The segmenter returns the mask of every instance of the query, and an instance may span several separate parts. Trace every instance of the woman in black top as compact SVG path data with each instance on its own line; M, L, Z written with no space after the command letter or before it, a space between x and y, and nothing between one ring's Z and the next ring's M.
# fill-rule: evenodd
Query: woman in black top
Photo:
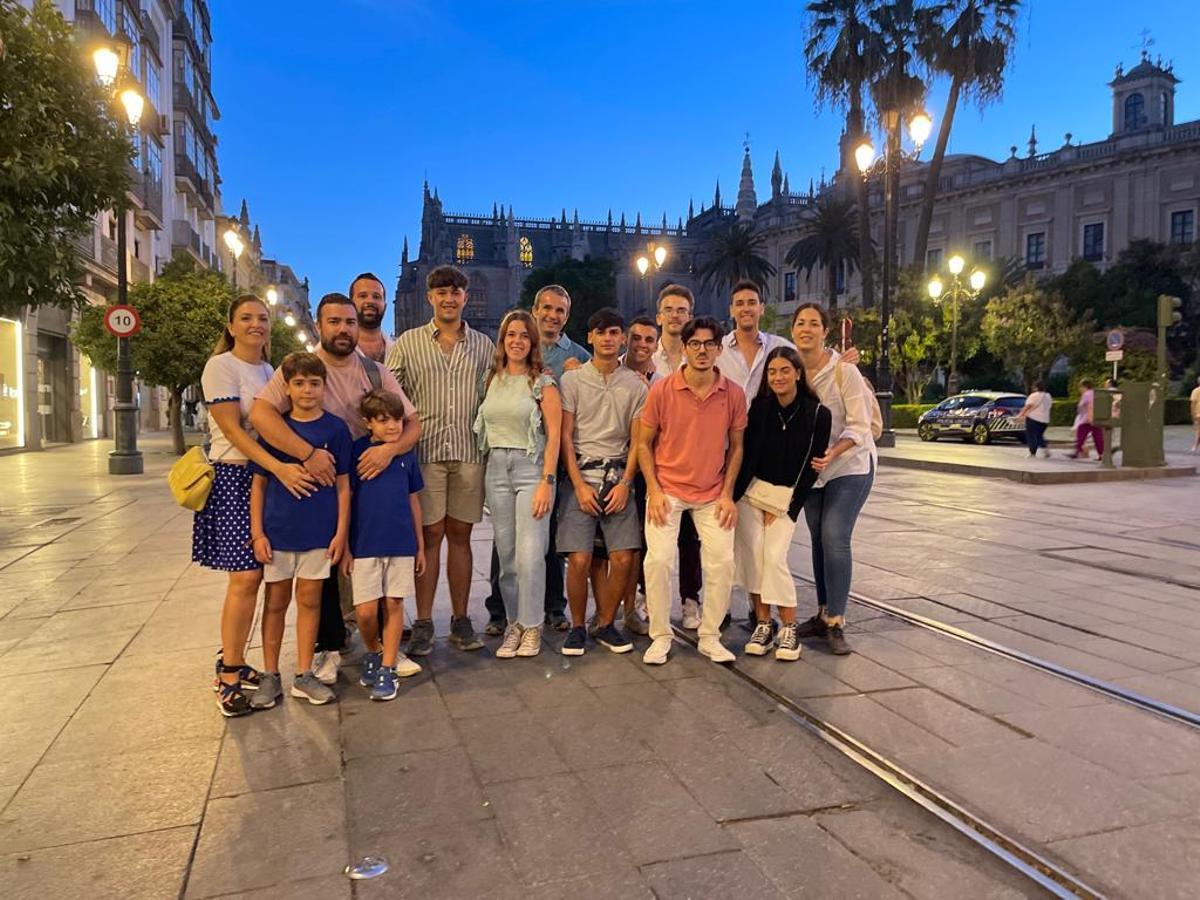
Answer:
M744 437L744 458L733 492L739 511L735 539L735 581L746 589L755 609L757 624L744 652L764 656L775 642L777 660L798 660L800 647L795 616L797 593L788 565L788 553L799 513L817 475L810 462L825 453L830 436L831 415L807 385L804 366L792 347L777 347L767 355L763 382L749 409L749 421ZM774 640L770 608L777 605L782 623L778 638Z

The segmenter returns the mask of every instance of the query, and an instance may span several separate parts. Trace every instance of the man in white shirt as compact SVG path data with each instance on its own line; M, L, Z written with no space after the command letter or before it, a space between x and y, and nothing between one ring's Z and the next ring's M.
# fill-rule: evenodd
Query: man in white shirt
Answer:
M724 338L719 368L722 374L742 387L748 404L752 402L759 389L763 375L765 360L770 351L779 346L795 347L791 342L782 337L760 331L759 326L765 309L759 286L751 280L741 280L732 287L729 312L735 329Z
M1045 439L1045 432L1050 422L1052 403L1051 395L1046 391L1043 381L1036 381L1034 387L1034 391L1028 395L1024 406L1016 417L1026 419L1026 443L1031 457L1035 456L1040 448L1044 457L1049 458L1051 454Z

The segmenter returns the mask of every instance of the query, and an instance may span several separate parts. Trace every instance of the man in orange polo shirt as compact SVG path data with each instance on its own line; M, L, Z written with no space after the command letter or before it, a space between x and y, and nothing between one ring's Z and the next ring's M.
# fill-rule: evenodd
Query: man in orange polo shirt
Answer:
M747 406L743 390L720 373L715 364L722 348L723 329L715 319L704 316L691 319L681 333L685 355L685 366L655 383L651 388L640 418L639 461L647 486L645 578L652 644L642 658L646 664L666 663L672 642L670 584L682 512L690 510L700 538L705 589L698 649L715 662L730 662L736 657L720 643L720 625L728 609L732 575L736 510L731 494L743 455L743 433L747 423Z

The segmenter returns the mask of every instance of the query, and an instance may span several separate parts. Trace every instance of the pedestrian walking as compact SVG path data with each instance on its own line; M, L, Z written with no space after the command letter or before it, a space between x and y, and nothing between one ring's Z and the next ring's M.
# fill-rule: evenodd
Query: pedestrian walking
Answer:
M765 655L774 645L776 659L792 661L800 657L800 643L796 619L797 593L787 559L797 522L797 518L818 475L811 462L825 455L830 437L831 415L808 385L801 357L789 346L779 346L766 355L763 380L749 410L742 463L732 495L739 508L735 533L735 582L745 588L754 610L755 626L745 649L749 655ZM770 607L777 607L782 624L776 639Z
M855 366L839 365L840 353L825 346L831 323L826 309L815 303L803 303L794 311L791 326L792 336L805 369L806 380L831 415L831 446L811 463L819 476L803 507L812 545L812 562L818 602L817 614L798 626L798 637L825 637L831 652L840 656L851 652L844 635L845 614L852 577L851 538L855 524L873 483L877 454L871 428L871 395L864 379Z
M209 418L211 446L209 454L214 470L213 484L205 507L194 515L192 560L200 565L229 573L220 623L221 650L217 658L214 685L220 712L227 717L249 714L252 710L246 693L258 690L261 675L246 663L245 654L263 572L251 548L250 512L251 474L247 464L251 459L269 471L295 496L305 496L317 486L316 478L298 465L285 463L268 453L259 443L249 419L254 398L274 374L267 358L271 316L266 304L253 295L241 295L231 304L225 324L201 376L201 387Z
M1070 458L1088 457L1085 445L1088 437L1091 435L1098 457L1102 457L1104 450L1104 430L1094 424L1094 384L1088 379L1084 379L1079 382L1081 393L1077 406L1077 412L1073 425L1075 432L1075 448Z
M424 489L421 502L426 566L416 580L416 613L407 652L410 657L430 654L434 638L432 611L439 575L442 543L447 543L446 571L452 609L450 642L461 650L474 651L484 646L475 634L468 607L472 568L471 531L482 518L485 462L471 429L481 400L480 386L494 356L495 346L488 336L470 327L463 317L469 280L466 274L453 266L438 266L428 274L426 298L433 312L430 322L402 333L389 353L386 364L413 399L424 428L418 450Z
M1051 454L1045 437L1045 433L1050 423L1052 406L1052 397L1046 390L1044 382L1040 380L1034 383L1034 391L1029 394L1022 409L1017 414L1018 419L1025 419L1026 433L1026 443L1030 457L1034 457L1040 449L1044 457L1049 458Z
M642 658L647 665L667 662L672 641L670 618L670 583L683 511L690 510L699 535L706 588L699 629L699 651L715 662L730 662L736 657L720 642L720 626L728 610L733 564L733 531L738 513L732 498L735 478L742 459L742 436L748 420L743 391L716 369L724 330L711 316L691 319L681 332L686 360L684 367L652 386L639 420L638 439L639 464L647 482L646 553L645 569L652 644Z
M356 618L365 650L359 684L369 689L371 700L390 701L397 695L396 677L410 677L421 672L420 666L400 651L404 619L404 598L415 596L415 577L425 566L419 494L423 486L415 449L395 458L378 477L364 481L351 471L352 492L349 549L342 561L341 570L352 582ZM397 443L403 435L404 408L398 396L378 390L365 397L360 410L370 432L354 442L353 455L359 455L375 443Z
M493 364L482 385L483 398L474 425L479 451L487 456L485 491L493 523L495 548L499 559L499 583L506 611L506 628L496 658L529 657L539 654L543 627L546 570L545 557L549 541L550 513L554 502L562 411L559 392L552 377L544 372L535 320L526 310L512 310L502 320Z
M321 448L334 458L335 486L318 485L308 496L296 497L266 468L251 462L251 543L256 558L264 567L266 594L262 619L264 670L251 704L256 710L274 707L282 695L279 660L287 611L295 593L296 605L297 670L290 689L291 695L321 706L336 698L333 691L318 679L312 667L321 615L321 598L323 585L344 554L349 532L350 493L349 472L352 463L350 431L342 420L322 409L327 369L316 353L293 352L283 359L280 369L290 405L283 421L309 446ZM266 450L284 464L298 464L300 460L260 440Z

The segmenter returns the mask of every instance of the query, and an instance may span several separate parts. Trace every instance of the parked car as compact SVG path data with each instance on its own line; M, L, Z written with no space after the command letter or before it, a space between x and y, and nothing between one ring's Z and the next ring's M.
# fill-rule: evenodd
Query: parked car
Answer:
M1001 438L1011 438L1019 441L1024 440L1025 422L1016 416L1024 406L1026 397L1020 394L991 391L967 391L948 398L919 416L918 423L918 436L924 441L935 441L940 437L957 437L982 445Z

